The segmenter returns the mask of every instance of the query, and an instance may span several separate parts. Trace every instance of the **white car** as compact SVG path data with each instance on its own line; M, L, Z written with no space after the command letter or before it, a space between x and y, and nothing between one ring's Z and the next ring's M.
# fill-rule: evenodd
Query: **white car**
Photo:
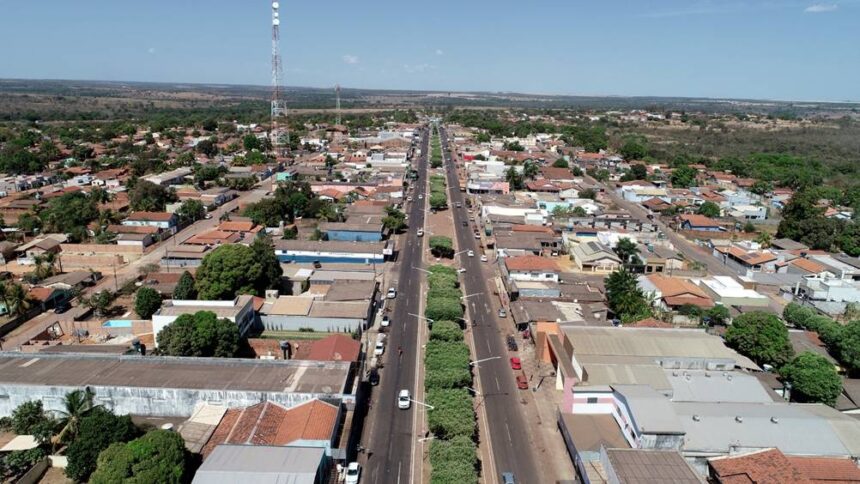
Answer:
M473 250L468 250L467 252L467 256L470 257L474 257L474 255L475 255Z
M398 395L397 404L399 409L409 409L411 405L411 395L408 389L402 389Z
M424 230L421 228L420 227L417 231L417 235L418 237L422 237L424 234Z
M396 298L396 289L393 287L388 288L387 297L388 299L392 299Z
M423 194L419 194L418 197L419 200L422 200L423 198Z
M385 345L383 341L377 341L377 342L374 349L374 356L380 356L384 354L385 349Z
M350 462L346 470L345 480L345 484L358 484L360 478L361 472L361 466L356 462Z
M386 315L382 317L381 323L381 327L386 327L390 326L390 320L389 316Z
M459 273L465 273L466 271L466 269L464 268L460 268L456 271Z
M410 196L408 196L407 199L408 202L412 202L413 200L414 199Z
M480 258L481 262L487 262L488 260L487 256L486 255L482 255Z

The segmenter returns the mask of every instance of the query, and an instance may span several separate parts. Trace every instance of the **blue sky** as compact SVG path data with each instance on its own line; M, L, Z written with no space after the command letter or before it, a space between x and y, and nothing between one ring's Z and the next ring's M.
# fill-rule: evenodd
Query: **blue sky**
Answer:
M420 2L400 0L287 2L282 0L282 48L286 85L401 89L506 91L559 94L733 97L797 100L860 100L860 0L823 1L697 0L471 0ZM270 13L268 0L149 1L103 0L0 0L0 77L252 84L270 83Z

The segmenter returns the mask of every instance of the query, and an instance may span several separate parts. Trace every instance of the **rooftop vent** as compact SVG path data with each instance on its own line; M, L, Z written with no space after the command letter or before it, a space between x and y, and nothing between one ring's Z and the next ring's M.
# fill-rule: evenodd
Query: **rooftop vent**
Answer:
M699 422L701 419L699 415L693 415L692 417L693 421Z
M776 417L771 417L770 421L775 424L779 422L779 419Z
M743 417L741 416L736 416L735 419L736 422L741 423L743 422Z

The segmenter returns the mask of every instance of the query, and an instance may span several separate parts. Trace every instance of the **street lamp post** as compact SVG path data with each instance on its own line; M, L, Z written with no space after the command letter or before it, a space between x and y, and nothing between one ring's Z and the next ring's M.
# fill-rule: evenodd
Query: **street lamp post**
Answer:
M490 357L470 362L470 366L474 366L477 367L479 363L491 360L500 359L501 359L501 356L492 356L494 357Z

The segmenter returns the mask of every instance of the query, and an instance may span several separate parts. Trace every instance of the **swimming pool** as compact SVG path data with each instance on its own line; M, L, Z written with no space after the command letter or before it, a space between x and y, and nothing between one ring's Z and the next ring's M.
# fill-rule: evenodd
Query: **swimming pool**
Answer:
M132 320L108 320L103 323L101 327L108 328L132 328Z

